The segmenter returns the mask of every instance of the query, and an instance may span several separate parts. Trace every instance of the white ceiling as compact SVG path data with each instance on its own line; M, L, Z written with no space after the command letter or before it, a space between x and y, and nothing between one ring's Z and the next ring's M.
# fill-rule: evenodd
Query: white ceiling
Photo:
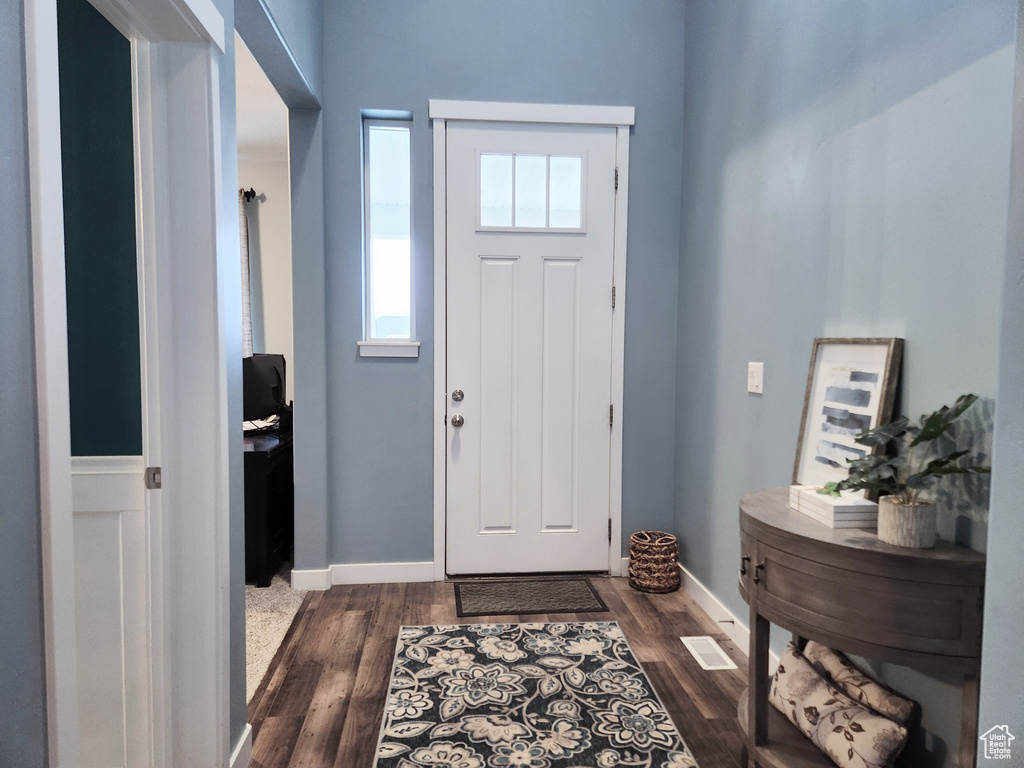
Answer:
M255 157L271 160L288 160L288 139L287 134L288 112L286 106L237 33L235 37L237 130L238 155L244 157Z

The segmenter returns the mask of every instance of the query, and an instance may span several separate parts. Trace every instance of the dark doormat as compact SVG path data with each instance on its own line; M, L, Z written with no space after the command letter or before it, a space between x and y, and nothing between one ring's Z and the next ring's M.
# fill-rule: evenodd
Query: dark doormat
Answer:
M492 615L607 612L608 608L587 579L554 579L550 580L527 580L462 582L454 584L458 617L471 617Z

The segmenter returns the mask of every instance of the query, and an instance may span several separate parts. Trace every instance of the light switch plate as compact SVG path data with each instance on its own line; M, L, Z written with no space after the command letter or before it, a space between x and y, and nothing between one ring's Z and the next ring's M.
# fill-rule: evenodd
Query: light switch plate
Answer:
M747 385L747 392L757 394L763 394L763 378L764 362L748 362Z

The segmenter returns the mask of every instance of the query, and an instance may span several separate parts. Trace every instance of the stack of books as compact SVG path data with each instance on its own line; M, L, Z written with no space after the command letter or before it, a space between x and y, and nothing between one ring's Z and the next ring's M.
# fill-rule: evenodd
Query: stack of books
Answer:
M818 493L818 486L792 485L790 490L789 507L832 528L877 528L877 504L851 492L842 492L839 497Z

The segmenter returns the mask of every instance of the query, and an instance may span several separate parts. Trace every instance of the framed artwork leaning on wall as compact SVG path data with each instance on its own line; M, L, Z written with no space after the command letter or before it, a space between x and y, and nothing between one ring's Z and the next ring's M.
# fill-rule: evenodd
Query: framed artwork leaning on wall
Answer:
M854 441L858 433L891 420L903 349L903 338L816 338L813 345L798 439L792 482L796 484L816 486L846 478L848 461L863 457L870 450Z

